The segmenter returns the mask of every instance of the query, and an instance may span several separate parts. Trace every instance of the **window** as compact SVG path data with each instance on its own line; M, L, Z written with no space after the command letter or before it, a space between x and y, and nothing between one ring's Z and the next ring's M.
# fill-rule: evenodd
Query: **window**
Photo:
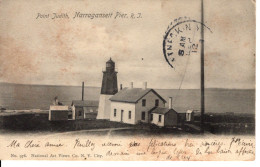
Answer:
M68 119L72 119L72 110L69 110L68 113Z
M124 110L121 110L121 122L124 122L124 119L123 121L124 117Z
M116 117L116 109L114 109L114 117Z
M155 101L155 105L156 107L159 106L159 100L157 98Z
M131 111L129 111L129 113L128 118L131 119Z
M151 114L150 120L153 121L153 114Z
M106 67L111 67L111 64L110 63L106 63Z
M82 116L82 111L79 111L78 116Z
M145 112L142 112L142 120L145 120Z
M161 115L159 115L158 122L161 122Z
M146 106L146 99L143 99L142 102L142 106Z

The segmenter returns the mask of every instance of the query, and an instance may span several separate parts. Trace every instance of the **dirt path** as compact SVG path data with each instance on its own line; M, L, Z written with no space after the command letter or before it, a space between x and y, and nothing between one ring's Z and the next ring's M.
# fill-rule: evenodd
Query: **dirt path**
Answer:
M109 128L99 129L83 130L74 131L64 132L60 132L47 135L44 136L47 137L56 137L65 136L84 135L88 134L99 135L103 135L110 136L113 131L122 130L130 130L135 128L133 127L125 127L121 128Z

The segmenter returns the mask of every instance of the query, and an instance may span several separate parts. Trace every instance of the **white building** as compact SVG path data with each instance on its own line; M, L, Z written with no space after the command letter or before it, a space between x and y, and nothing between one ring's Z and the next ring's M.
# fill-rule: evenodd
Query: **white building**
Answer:
M139 122L143 122L147 123L150 122L150 115L149 111L156 106L157 107L164 107L166 102L155 90L147 88L147 84L145 81L143 88L133 88L133 84L132 82L130 88L125 88L121 90L113 96L110 98L111 104L110 121L122 122L125 123L132 124L136 124Z
M186 120L187 122L194 121L194 116L195 114L199 114L200 116L200 112L197 110L187 110L186 113Z
M69 107L68 106L58 105L51 105L49 111L49 121L53 121L68 120Z

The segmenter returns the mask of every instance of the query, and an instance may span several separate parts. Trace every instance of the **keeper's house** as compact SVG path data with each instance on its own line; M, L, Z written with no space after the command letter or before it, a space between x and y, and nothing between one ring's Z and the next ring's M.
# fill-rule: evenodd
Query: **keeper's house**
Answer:
M111 104L110 121L123 122L123 123L134 124L141 122L149 123L151 118L150 119L150 114L149 112L152 108L157 107L164 107L166 102L155 90L147 88L147 84L146 81L143 85L143 88L133 88L133 83L131 82L130 88L125 88L121 90L110 98Z

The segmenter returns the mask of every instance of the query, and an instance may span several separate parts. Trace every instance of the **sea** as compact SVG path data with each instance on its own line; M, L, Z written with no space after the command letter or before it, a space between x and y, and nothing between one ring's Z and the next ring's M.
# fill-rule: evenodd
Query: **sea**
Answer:
M42 85L26 85L22 84L0 83L0 107L5 108L9 110L26 110L35 109L48 110L53 101L56 96L58 97L59 101L66 105L71 105L72 100L81 100L82 94L82 90L81 86L64 86ZM212 113L228 113L226 112L255 114L255 89L227 89L211 88L209 89L205 89L205 112ZM200 110L200 89L183 89L179 90L175 89L154 89L168 102L169 97L173 97L173 108L178 112L184 112L190 109L193 110ZM100 87L85 87L84 96L84 100L89 100L98 101L100 93Z

